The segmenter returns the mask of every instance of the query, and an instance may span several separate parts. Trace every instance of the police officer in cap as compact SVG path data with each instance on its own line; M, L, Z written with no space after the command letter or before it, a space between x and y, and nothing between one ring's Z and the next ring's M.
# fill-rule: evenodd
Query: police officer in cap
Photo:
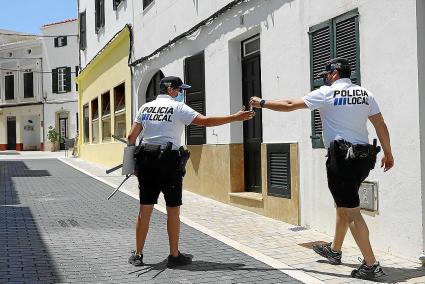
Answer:
M183 83L179 77L170 76L163 78L160 82L160 93L155 100L145 104L139 109L128 137L128 141L130 145L135 143L138 136L142 132L141 144L136 154L137 173L139 184L140 209L136 223L136 247L129 259L129 263L135 266L143 266L143 252L151 215L161 190L164 196L167 208L167 228L169 240L170 252L167 262L167 267L175 267L192 263L192 256L181 253L178 248L180 229L180 221L179 216L182 203L182 183L185 163L183 159L188 158L187 153L182 147L181 138L186 125L192 124L209 127L225 124L236 121L242 121L250 119L254 116L254 111L241 110L232 115L215 117L207 117L195 111L184 103L184 90L191 87Z
M328 186L336 204L336 228L333 242L322 245L313 246L314 251L327 259L333 264L341 264L341 249L346 233L349 228L364 258L359 268L352 271L351 276L356 278L373 279L384 275L380 264L376 260L369 239L369 231L360 211L360 203L358 191L361 183L368 176L369 172L374 166L376 159L376 155L380 148L369 144L367 126L367 119L371 122L375 129L383 149L384 155L381 162L381 166L386 171L393 167L394 161L392 154L388 129L373 94L368 90L352 83L350 79L351 69L348 60L344 58L334 58L327 62L325 69L321 74L324 78L325 85L298 99L264 100L253 96L250 101L251 106L257 108L266 108L277 111L287 112L306 108L319 111L323 124L323 139L325 146L328 150L326 165L327 170Z

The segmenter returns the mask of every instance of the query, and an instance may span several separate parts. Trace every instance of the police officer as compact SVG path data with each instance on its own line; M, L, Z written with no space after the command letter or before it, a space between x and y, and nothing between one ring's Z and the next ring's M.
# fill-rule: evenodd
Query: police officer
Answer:
M183 83L179 77L170 76L163 78L160 82L160 93L154 101L145 104L139 109L128 138L129 145L134 144L138 136L142 132L141 144L136 155L137 173L139 184L140 209L136 223L136 247L129 259L129 263L135 266L143 266L143 250L148 230L151 214L161 191L163 192L167 208L167 228L169 240L170 252L167 262L167 267L173 267L190 264L193 256L180 253L178 249L180 226L179 214L182 203L182 181L185 170L182 159L186 152L182 148L181 137L186 125L193 124L201 126L216 126L236 121L242 121L250 119L254 116L254 112L241 110L232 115L217 117L207 117L195 111L184 103L184 90L191 87Z
M381 164L385 171L393 167L394 161L391 150L389 133L375 98L370 91L352 83L350 79L351 69L348 60L344 58L334 58L327 62L325 70L321 73L325 81L325 85L318 89L299 99L263 100L253 96L250 101L251 106L257 108L266 108L277 111L287 112L307 108L319 111L323 124L323 139L325 146L328 150L326 165L327 170L328 186L336 204L336 228L333 242L322 245L315 245L313 248L315 252L326 258L333 264L341 264L341 248L348 228L349 228L364 258L359 268L352 271L351 276L356 278L369 279L374 279L384 274L380 265L376 260L370 244L368 228L361 214L359 206L360 202L358 192L361 182L368 176L369 172L374 166L379 147L368 144L367 120L370 120L376 131L384 152Z

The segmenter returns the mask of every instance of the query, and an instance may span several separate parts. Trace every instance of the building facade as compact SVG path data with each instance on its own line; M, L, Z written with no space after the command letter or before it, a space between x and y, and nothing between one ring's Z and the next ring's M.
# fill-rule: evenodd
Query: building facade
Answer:
M79 69L78 46L78 23L77 19L74 19L45 25L41 28L43 36L43 46L45 57L43 64L43 69L48 76L43 76L44 130L46 136L50 127L55 128L59 134L59 146L61 150L65 149L64 137L70 139L76 137L78 129L77 99L78 101L75 79ZM46 149L47 150L53 147L45 135Z
M0 48L0 130L0 150L50 150L52 146L47 138L49 127L54 128L59 133L60 149L65 149L64 138L70 138L75 137L77 129L77 98L75 86L75 75L78 64L78 23L76 19L45 25L41 28L42 37L30 36L14 32L3 32Z
M324 83L318 75L327 59L338 56L348 57L353 68L352 81L373 91L390 130L396 165L390 172L385 173L377 166L361 189L362 204L374 247L415 260L423 253L425 245L425 208L423 179L424 173L425 143L421 137L424 133L425 53L424 23L425 9L423 1L409 0L377 0L341 1L321 0L181 1L166 0L162 1L134 1L134 39L132 59L134 94L133 113L145 102L153 99L158 94L158 82L163 76L176 75L194 87L187 93L186 103L205 115L226 115L236 111L254 95L267 100L302 96ZM183 137L192 153L185 182L185 189L271 217L330 234L334 233L335 207L327 186L325 164L326 151L322 145L320 116L307 110L290 113L281 113L258 109L254 121L209 128L190 126ZM376 137L373 127L369 125L370 139Z
M107 1L101 0L91 1L79 0L80 65L82 70L77 79L79 90L79 112L81 116L80 124L79 153L81 158L108 166L114 166L122 163L122 155L125 144L114 139L112 134L122 138L126 138L131 127L132 115L131 109L132 103L132 96L131 71L128 65L128 60L130 49L132 16L133 18L132 1ZM104 155L99 153L109 153Z
M43 44L42 40L35 37L2 35L0 49L0 151L7 150L39 150L43 149L43 99L42 95L43 85L42 60L43 62ZM12 34L20 34L12 31L5 31L5 33Z

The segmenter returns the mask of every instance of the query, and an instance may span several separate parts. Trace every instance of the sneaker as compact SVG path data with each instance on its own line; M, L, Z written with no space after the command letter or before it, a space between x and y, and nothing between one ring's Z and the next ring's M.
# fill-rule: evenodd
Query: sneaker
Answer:
M180 250L179 253L177 257L175 257L171 255L168 256L167 265L168 268L173 268L175 267L187 265L192 263L192 260L193 256L180 253Z
M351 277L356 278L367 280L373 280L380 277L385 275L379 263L380 262L375 263L373 266L367 266L365 261L363 259L363 261L359 268L358 269L354 269L351 273Z
M331 244L333 243L328 243L324 244L319 244L313 245L313 250L318 254L323 257L327 258L330 263L334 265L338 265L341 264L341 260L342 254L341 252L336 252L331 249Z
M138 266L142 266L144 265L143 260L143 255L142 253L138 254L133 250L131 253L132 253L128 261L128 263L132 264L132 265L137 267Z

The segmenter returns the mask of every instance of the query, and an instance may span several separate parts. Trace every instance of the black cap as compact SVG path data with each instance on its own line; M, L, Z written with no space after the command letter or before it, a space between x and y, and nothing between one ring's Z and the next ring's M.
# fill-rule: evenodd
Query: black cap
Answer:
M183 83L183 82L179 77L173 76L168 76L161 79L160 84L160 90L162 91L164 91L168 88L166 87L173 87L171 88L176 89L180 88L183 89L187 89L191 88L191 86Z
M322 76L335 70L347 70L351 71L351 67L349 63L348 59L341 57L336 57L338 58L334 58L326 62L325 71L320 72L320 73L317 75Z

